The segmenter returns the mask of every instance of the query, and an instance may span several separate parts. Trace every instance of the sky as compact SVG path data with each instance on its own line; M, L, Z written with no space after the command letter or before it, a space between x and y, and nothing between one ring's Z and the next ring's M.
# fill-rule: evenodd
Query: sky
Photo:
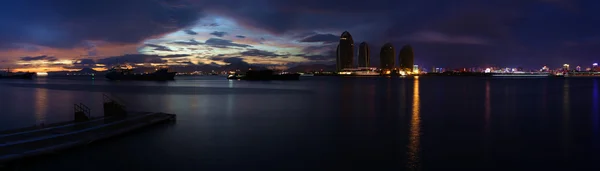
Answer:
M335 48L342 32L349 31L357 45L365 40L371 47L371 64L379 64L379 52L382 45L389 42L395 46L397 54L403 45L409 44L414 48L415 64L426 67L463 67L486 66L540 68L545 65L555 69L566 63L575 66L580 65L585 68L600 59L600 1L592 0L378 0L365 1L333 0L90 0L83 1L69 0L7 0L0 2L0 67L33 72L73 70L89 67L101 70L119 63L148 66L165 65L211 65L215 66L239 64L288 67L313 64L335 64Z

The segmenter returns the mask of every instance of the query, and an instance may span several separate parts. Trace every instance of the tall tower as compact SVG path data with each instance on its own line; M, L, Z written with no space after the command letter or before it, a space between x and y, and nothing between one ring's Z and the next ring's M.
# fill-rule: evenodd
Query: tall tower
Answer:
M338 72L345 68L353 68L354 60L354 42L349 32L345 31L346 32L343 32L340 38L339 46L338 51L339 58L338 59Z
M404 71L413 71L414 63L414 53L412 47L409 45L404 45L400 51L399 56L400 69Z
M366 42L362 42L359 47L358 58L358 66L361 67L369 67L370 65L370 51L367 43Z
M339 71L337 72L341 71L341 67L340 52L340 46L338 43L336 50L336 71Z
M394 68L395 64L395 60L394 55L395 57L395 51L393 46L391 43L387 43L381 48L380 55L381 69L386 69L391 70Z

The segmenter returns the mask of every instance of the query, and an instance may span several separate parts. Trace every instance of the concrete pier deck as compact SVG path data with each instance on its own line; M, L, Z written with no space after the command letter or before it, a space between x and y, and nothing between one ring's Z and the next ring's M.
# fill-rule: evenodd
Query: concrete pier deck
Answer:
M111 117L93 118L88 121L82 122L69 122L47 125L43 127L31 127L5 131L0 131L0 163L3 163L18 159L26 158L53 152L91 143L95 141L115 136L142 128L148 126L163 122L175 120L175 114L141 112L129 114L124 117Z

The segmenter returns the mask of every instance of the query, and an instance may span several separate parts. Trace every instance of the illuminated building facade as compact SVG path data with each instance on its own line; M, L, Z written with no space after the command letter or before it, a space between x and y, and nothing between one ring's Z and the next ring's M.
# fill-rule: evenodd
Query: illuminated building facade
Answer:
M600 66L599 68L598 63L593 63L592 68L592 70L596 72L600 72Z
M358 66L361 67L369 67L370 65L370 51L367 43L366 42L362 42L359 46L358 59Z
M354 51L354 42L349 32L346 31L342 33L338 47L338 51L337 66L338 72L344 69L345 68L353 68Z
M569 64L564 64L562 69L566 71L569 71Z
M380 60L381 66L380 64L381 69L392 70L394 69L395 64L395 60L394 55L395 57L395 51L393 46L391 43L387 43L381 48L380 55Z
M409 45L404 45L400 51L399 56L400 69L404 71L411 71L413 70L414 60L414 53L412 47Z

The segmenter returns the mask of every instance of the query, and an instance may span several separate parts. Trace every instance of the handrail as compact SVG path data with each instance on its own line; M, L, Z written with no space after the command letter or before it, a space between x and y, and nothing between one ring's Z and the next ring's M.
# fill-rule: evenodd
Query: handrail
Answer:
M125 110L127 110L127 106L126 108L124 101L115 96L109 96L108 94L104 94L103 92L102 96L103 94L103 102L105 103L112 102L117 104Z
M80 103L80 108L81 106L82 110L84 113L85 114L89 117L87 118L91 118L91 109L87 106L82 103Z
M87 106L82 103L78 103L80 104L74 104L74 112L83 112L85 116L86 115L89 118L91 118L91 109Z

